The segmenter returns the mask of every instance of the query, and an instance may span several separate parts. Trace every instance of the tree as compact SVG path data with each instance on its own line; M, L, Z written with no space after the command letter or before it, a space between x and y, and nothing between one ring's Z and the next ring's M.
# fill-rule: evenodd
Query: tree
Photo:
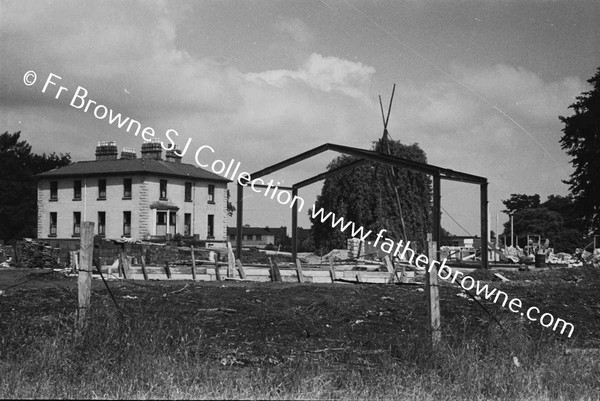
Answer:
M337 216L353 221L357 227L361 226L376 233L385 228L389 237L396 241L406 238L421 249L425 249L426 235L430 230L430 221L431 186L429 177L425 174L396 168L384 164L371 162L326 179L321 192L315 203L317 210L322 207L327 213L331 211ZM329 220L322 224L319 218L313 219L309 210L312 225L311 234L315 249L345 248L349 232L342 233L338 227L332 228ZM425 153L417 144L405 145L398 141L391 141L385 137L373 143L373 150L425 163L427 162ZM354 161L356 157L343 155L336 158L326 167L330 170ZM394 187L398 188L399 209Z
M577 207L577 211L589 233L597 234L600 230L600 68L598 68L595 76L587 81L592 87L592 91L584 92L576 98L576 102L568 107L574 110L574 115L568 117L558 116L564 125L562 138L560 140L561 145L568 155L572 157L571 163L575 169L568 180L563 182L569 184L569 188Z
M20 132L12 134L6 132L0 136L0 239L7 240L13 240L25 237L35 237L37 233L37 184L33 175L58 167L68 165L71 161L69 155L44 154L40 155L32 153L31 146L25 141L20 141Z
M526 209L536 208L540 206L540 196L537 194L533 195L519 194L511 194L511 196L508 200L504 200L501 202L505 205L506 209L501 212L508 213L513 213L519 210Z
M554 195L550 195L546 201L541 204L539 195L512 194L510 199L501 201L513 215L514 233L520 237L519 246L526 246L526 235L539 235L543 238L548 238L552 246L556 252L572 252L578 247L582 247L584 240L584 234L578 225L575 216L575 206L572 198ZM504 224L504 235L510 235L510 221Z

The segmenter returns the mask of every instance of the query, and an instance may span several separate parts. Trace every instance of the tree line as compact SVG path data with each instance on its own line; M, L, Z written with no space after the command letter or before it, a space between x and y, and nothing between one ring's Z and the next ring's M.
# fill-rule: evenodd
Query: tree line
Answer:
M37 234L37 183L34 176L39 173L70 164L71 159L69 154L44 153L40 155L32 152L32 147L24 140L20 140L21 131L11 134L7 132L0 135L0 239L9 242L26 237L35 238Z

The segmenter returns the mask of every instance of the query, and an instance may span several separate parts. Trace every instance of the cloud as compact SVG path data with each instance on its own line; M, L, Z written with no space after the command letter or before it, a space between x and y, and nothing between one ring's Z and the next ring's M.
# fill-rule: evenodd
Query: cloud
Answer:
M297 70L276 70L247 74L246 78L252 82L263 83L280 88L288 88L293 87L294 83L301 83L315 89L329 93L338 92L356 98L367 98L364 89L375 72L374 67L366 66L359 62L354 62L331 56L328 57L313 53L305 63Z
M178 17L162 2L101 3L85 2L32 3L2 2L0 25L3 79L0 98L7 129L22 129L41 150L53 150L56 136L78 137L72 144L117 138L120 145L133 146L139 141L108 124L69 106L68 100L78 86L86 87L91 99L163 133L168 129L178 130L182 144L190 137L241 158L250 149L262 153L266 163L274 161L283 154L291 154L298 150L298 141L310 146L322 143L325 138L351 142L364 126L356 111L373 106L369 96L370 82L375 68L333 56L310 54L294 68L243 73L232 63L201 55L192 56L187 49L179 46L177 39ZM313 39L309 29L300 19L281 20L276 29L305 44ZM53 93L41 94L43 82L50 72L61 76L60 84L70 89L61 101L54 100ZM35 86L27 87L22 83L23 74L29 70L36 70L39 78ZM69 149L76 159L90 157L88 148ZM266 154L261 150L276 143L281 153ZM71 129L65 128L64 120L71 121ZM43 136L38 121L44 119Z
M479 69L462 66L455 66L452 71L470 88L492 102L502 105L520 117L530 119L534 122L545 122L564 112L583 88L581 80L575 77L566 77L561 80L553 82L545 82L533 72L522 68L500 64L487 68Z
M381 119L374 87L376 72L373 66L314 50L315 33L299 19L285 19L266 28L283 36L275 38L277 54L286 47L295 57L272 58L269 69L236 65L235 61L184 45L179 39L180 17L164 2L0 2L0 125L12 132L20 130L37 152L70 152L76 160L90 158L97 140L117 140L118 145L139 147L141 140L114 127L41 92L41 81L28 88L21 82L25 71L35 70L42 81L50 72L60 75L72 94L79 84L89 90L91 98L164 133L168 128L179 131L180 146L192 137L194 147L205 143L216 149L215 158L240 160L248 171L253 171L329 141L364 148L381 135ZM562 167L568 164L558 142L561 126L557 116L568 113L567 107L587 86L577 77L567 77L548 82L531 70L505 64L482 66L454 64L449 72L456 80L444 75L428 77L426 81L402 81L398 84L389 127L392 137L406 143L417 142L424 148L431 163L490 178L490 199L498 199L514 192L559 192L560 179L567 178ZM294 178L322 171L312 163L282 173ZM324 156L325 165L334 155ZM508 116L524 128L523 132Z
M506 65L497 65L486 67L456 65L450 70L454 80L445 75L419 86L410 82L401 82L397 88L389 127L392 137L407 143L418 142L427 153L429 162L444 167L486 177L490 183L490 211L502 209L499 199L506 199L510 193L539 193L543 198L550 194L565 194L567 187L560 182L569 176L568 159L559 144L562 126L557 116L568 113L568 107L586 87L583 81L576 77L566 77L553 81L543 80L538 74L523 68ZM471 210L477 203L466 201L469 188L463 185L453 193L444 195L448 204L453 205L457 214L462 213L466 226L477 227L479 217Z

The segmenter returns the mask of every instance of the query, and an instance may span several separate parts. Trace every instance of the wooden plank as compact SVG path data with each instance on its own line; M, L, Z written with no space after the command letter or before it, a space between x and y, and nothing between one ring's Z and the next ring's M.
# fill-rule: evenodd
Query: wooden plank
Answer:
M141 256L141 260L140 258L141 264L141 268L143 275L145 281L148 281L148 274L147 274L145 262L147 250L145 246L143 245L142 244Z
M427 307L431 330L431 340L434 348L438 346L441 340L441 319L440 314L439 291L437 265L432 268L425 271L426 285ZM430 234L428 234L428 251L430 263L434 260L436 260L437 246L436 242L431 240Z
M329 270L332 284L333 283L334 283L336 278L335 271L334 262L332 257L330 257L329 260Z
M84 328L87 314L91 301L92 270L93 256L94 223L86 221L82 223L81 232L81 238L80 247L81 263L78 275L78 312L77 329L80 330Z
M305 281L304 275L302 269L301 263L299 259L296 259L296 269L298 281L300 283L304 283Z
M190 246L191 252L192 270L192 276L194 281L196 281L197 280L196 271L195 250L194 252L194 246Z
M246 274L243 266L240 259L237 259L236 262L237 268L241 279L246 279Z
M397 278L394 265L389 255L384 256L384 264L386 268L387 272L392 274L391 283L395 282L396 278Z
M501 274L499 273L494 273L494 276L498 278L504 282L510 281L510 280Z
M217 281L221 281L222 280L219 268L218 259L218 257L215 257L215 273Z
M171 270L169 264L169 262L167 261L165 261L165 271L168 279L169 278L170 280L171 276Z

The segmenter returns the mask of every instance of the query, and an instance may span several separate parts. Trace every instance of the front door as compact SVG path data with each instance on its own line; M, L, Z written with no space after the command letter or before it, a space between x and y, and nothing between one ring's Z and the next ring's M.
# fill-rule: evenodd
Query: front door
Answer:
M167 233L167 212L163 212L157 211L156 218L156 235L159 236L165 236Z

